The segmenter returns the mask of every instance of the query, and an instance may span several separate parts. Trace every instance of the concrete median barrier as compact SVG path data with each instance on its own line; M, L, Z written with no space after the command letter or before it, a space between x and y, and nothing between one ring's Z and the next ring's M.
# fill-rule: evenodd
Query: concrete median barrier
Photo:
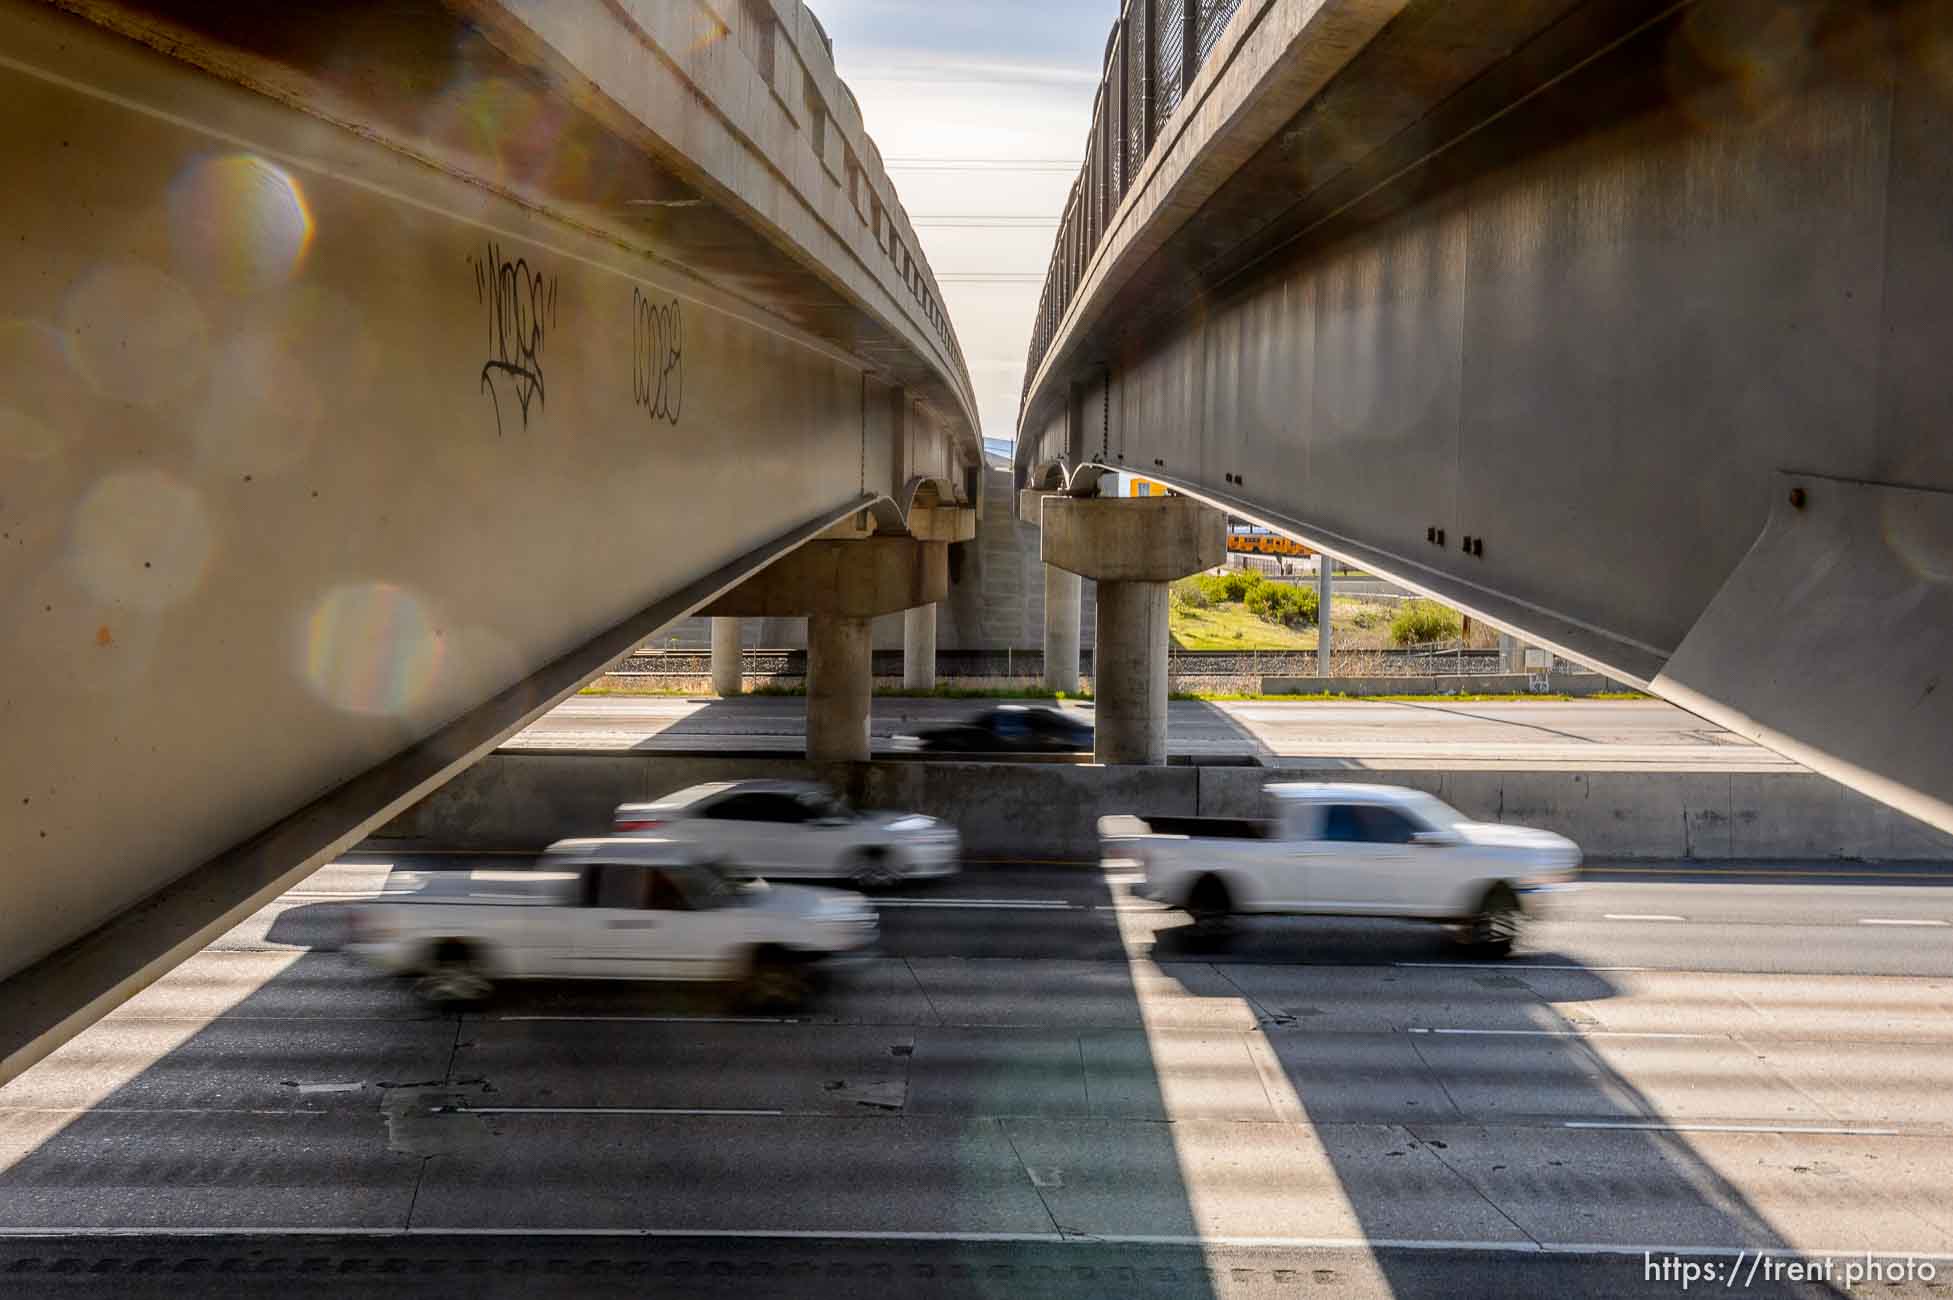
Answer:
M1475 819L1535 826L1568 835L1592 858L1679 860L1953 860L1953 838L1815 774L1663 771L1498 771L1442 769L1372 772L1347 767L1117 766L914 760L816 764L802 759L703 755L496 752L381 829L371 846L496 850L537 849L561 837L606 833L615 804L659 796L700 782L760 778L825 780L860 807L912 810L957 824L970 859L1064 861L1096 859L1096 818L1109 813L1239 817L1257 815L1262 784L1272 780L1366 781L1426 789Z

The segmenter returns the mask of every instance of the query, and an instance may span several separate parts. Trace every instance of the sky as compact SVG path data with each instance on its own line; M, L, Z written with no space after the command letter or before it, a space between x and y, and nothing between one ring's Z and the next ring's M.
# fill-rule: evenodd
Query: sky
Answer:
M939 283L965 354L986 439L1013 439L1026 350L1059 215L1082 156L1107 35L1118 13L1118 0L987 0L976 4L943 0L807 0L831 38L837 70L853 91Z

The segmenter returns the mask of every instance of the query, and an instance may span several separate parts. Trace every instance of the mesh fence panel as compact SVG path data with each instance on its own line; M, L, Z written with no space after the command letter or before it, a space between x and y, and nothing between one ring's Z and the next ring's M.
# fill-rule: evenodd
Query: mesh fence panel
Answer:
M1199 0L1199 59L1202 63L1215 45L1228 22L1240 4L1240 0Z
M1107 72L1106 94L1103 99L1106 131L1107 192L1104 210L1108 216L1115 208L1124 191L1126 178L1124 132L1127 104L1123 72L1125 53L1124 46L1115 41Z
M1126 104L1124 141L1126 183L1129 187L1151 143L1146 134L1146 100L1149 80L1145 57L1149 44L1147 28L1148 0L1139 0L1131 5L1125 39Z
M1182 61L1184 50L1185 0L1155 0L1155 66L1156 124L1165 122L1180 101Z

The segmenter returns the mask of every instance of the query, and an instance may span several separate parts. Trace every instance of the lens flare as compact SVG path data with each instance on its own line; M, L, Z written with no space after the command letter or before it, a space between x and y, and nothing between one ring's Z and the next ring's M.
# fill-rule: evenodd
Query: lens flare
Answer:
M211 381L194 421L194 438L202 463L227 472L274 473L290 469L303 459L324 416L324 402L304 365L272 337L254 334L225 340L214 352Z
M196 299L178 281L152 266L125 262L100 266L73 283L65 297L61 316L68 365L101 396L156 407L191 389L201 379L206 363L208 328Z
M309 613L304 634L303 676L315 694L337 708L358 714L396 716L410 714L426 701L442 659L442 637L431 626L423 606L411 593L393 584L374 582L342 585L327 592Z
M197 491L160 471L143 469L114 473L91 488L77 507L71 532L69 560L76 577L93 596L109 605L154 611L174 606L198 590L212 549L212 531Z
M172 184L168 201L172 243L180 265L202 278L207 277L235 295L254 293L286 283L300 268L314 233L314 221L298 181L282 168L256 155L236 154L202 160L180 174Z

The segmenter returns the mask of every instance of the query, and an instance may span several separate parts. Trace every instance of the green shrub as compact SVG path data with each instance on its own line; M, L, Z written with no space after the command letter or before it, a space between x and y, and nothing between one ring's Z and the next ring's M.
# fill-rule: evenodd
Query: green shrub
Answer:
M1318 595L1314 590L1275 583L1260 582L1246 596L1245 605L1249 612L1266 621L1289 627L1303 626L1316 620Z
M1392 643L1402 646L1432 643L1457 637L1462 634L1462 622L1458 613L1435 601L1419 598L1402 603L1391 624Z
M1220 575L1198 574L1183 580L1191 590L1196 590L1208 606L1223 603L1231 598L1227 595L1225 581Z
M1318 590L1313 585L1295 585L1288 588L1295 596L1298 601L1305 621L1312 624L1318 621L1320 615Z
M1217 574L1198 574L1174 582L1171 589L1179 603L1196 608L1203 608L1223 603L1244 601L1250 593L1264 585L1263 575L1253 571L1230 570Z
M1227 601L1245 601L1251 594L1265 586L1265 581L1259 572L1251 570L1230 570L1219 577Z

